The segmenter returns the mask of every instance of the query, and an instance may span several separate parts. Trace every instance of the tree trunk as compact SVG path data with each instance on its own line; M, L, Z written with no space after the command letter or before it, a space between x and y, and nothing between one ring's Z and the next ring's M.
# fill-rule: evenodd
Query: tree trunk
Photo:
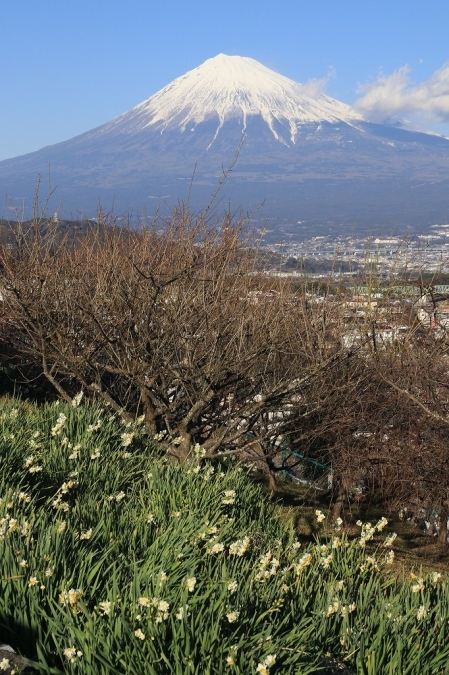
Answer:
M439 524L438 541L442 544L447 545L448 526L448 521L447 521L449 513L448 507L446 501L445 501L440 504L439 520Z
M275 472L269 469L268 472L268 482L269 488L271 492L276 492L277 488L275 478Z
M330 520L333 522L342 517L342 515L344 504L348 497L348 488L345 480L343 476L334 476L334 481L337 485L337 490L335 500L332 505L330 513Z
M271 492L276 492L277 488L275 477L276 475L276 467L273 461L270 457L266 457L266 462L268 470L268 486Z
M155 408L145 387L140 385L140 394L144 410L145 417L144 420L146 432L150 435L155 435L157 432L157 424L156 420L157 416Z
M176 443L172 443L169 449L169 453L178 460L179 464L184 464L187 460L191 458L192 445L192 439L191 434L184 430L178 428L178 435Z

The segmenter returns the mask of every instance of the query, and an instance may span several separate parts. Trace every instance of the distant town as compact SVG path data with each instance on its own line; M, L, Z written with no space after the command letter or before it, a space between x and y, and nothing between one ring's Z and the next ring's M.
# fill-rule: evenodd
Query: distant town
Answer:
M267 247L273 254L279 254L285 259L282 264L282 271L287 274L309 274L326 277L331 273L336 278L352 277L356 272L376 271L379 278L390 278L394 276L416 276L423 273L441 275L449 272L449 224L435 224L428 229L428 234L420 234L403 237L387 236L383 237L317 236L298 242L288 242L270 243Z

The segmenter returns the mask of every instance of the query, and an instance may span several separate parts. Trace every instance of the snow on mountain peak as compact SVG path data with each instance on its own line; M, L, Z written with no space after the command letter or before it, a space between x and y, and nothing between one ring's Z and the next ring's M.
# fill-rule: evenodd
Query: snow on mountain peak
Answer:
M295 143L298 125L316 122L353 122L363 119L347 105L322 94L315 96L311 95L309 88L271 70L252 58L220 54L174 80L165 87L131 110L105 126L127 133L133 133L149 127L156 127L163 133L164 129L177 127L183 132L191 129L201 122L217 119L217 126L212 144L223 125L229 119L238 118L245 132L248 116L260 114L277 140L284 142L275 129L276 122L288 125L290 142Z

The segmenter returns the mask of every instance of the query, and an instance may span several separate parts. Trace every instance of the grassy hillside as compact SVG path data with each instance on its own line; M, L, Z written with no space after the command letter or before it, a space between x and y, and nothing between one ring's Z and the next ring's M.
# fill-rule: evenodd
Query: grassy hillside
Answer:
M437 573L399 580L389 576L391 536L385 538L374 553L364 546L386 523L362 524L359 537L351 542L318 511L316 515L324 534L313 545L300 546L292 526L279 518L255 484L235 463L200 462L201 448L197 448L198 460L181 466L168 462L155 441L149 441L139 432L139 424L125 426L108 412L94 406L60 404L39 407L5 398L0 403L0 640L12 645L33 662L39 673L185 675L232 674L247 675L327 673L340 666L349 672L376 675L449 673L449 589L446 578ZM3 672L14 673L13 659L0 661Z

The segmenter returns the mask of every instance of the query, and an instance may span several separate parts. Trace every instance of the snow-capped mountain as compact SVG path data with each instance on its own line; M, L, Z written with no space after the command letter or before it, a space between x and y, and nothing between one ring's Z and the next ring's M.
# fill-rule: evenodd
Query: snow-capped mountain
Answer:
M294 144L297 138L298 125L323 122L335 123L361 120L360 116L353 112L349 106L324 95L312 98L307 87L276 73L251 58L219 54L174 81L142 103L101 128L101 133L134 133L153 128L163 133L169 130L194 131L196 126L209 120L217 125L211 143L216 139L225 122L234 119L240 120L242 131L246 130L248 117L260 115L277 141Z
M167 210L188 196L193 209L204 207L240 147L238 158L220 193L226 204L249 211L264 203L258 214L275 230L273 236L296 236L306 228L309 234L317 229L363 226L418 226L449 220L449 141L441 137L409 130L398 124L377 124L364 119L345 104L320 93L313 85L301 85L267 68L253 59L220 54L180 77L126 113L101 126L69 140L20 157L0 162L0 194L9 196L16 204L31 203L38 173L45 182L49 171L55 191L50 208L54 205L66 216L78 213L93 216L100 202L105 209L114 204L114 211L153 212L158 205Z

